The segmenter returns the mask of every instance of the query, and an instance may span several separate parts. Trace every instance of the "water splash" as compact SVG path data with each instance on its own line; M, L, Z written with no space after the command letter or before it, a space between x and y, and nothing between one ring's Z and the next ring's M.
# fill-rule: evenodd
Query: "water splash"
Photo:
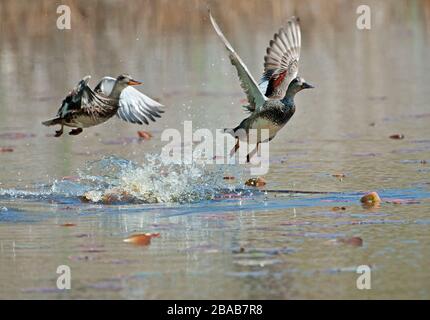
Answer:
M159 155L146 155L141 164L114 156L108 156L99 160L88 163L83 170L78 170L78 177L73 181L62 180L54 182L51 188L51 193L79 197L85 201L107 203L125 202L130 203L186 203L213 199L222 191L234 192L239 186L239 181L234 184L223 179L226 168L222 166L210 167L195 162L191 164L173 163L166 163ZM235 168L239 176L241 168ZM233 166L229 166L230 171Z

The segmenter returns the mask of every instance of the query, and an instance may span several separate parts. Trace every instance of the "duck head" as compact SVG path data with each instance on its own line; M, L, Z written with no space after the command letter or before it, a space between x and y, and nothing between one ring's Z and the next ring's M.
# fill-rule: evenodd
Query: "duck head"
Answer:
M293 94L295 94L300 91L304 89L308 89L313 88L315 87L306 82L303 78L299 77L294 78L289 85L287 92L289 92Z
M142 83L142 82L135 80L129 75L127 74L122 74L117 77L116 82L120 85L124 87L124 88L130 85L132 86L135 85L141 85Z
M119 98L122 91L123 90L128 86L140 85L143 83L141 82L133 79L130 75L126 74L123 74L118 76L115 82L114 86L110 95L111 98Z

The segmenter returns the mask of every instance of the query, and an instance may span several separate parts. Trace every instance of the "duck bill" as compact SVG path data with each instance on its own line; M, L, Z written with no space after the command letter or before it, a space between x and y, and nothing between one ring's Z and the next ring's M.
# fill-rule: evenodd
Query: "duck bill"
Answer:
M307 89L314 88L314 86L308 83L304 82L302 85L302 86L303 89Z
M139 81L132 79L130 79L130 82L129 80L128 85L132 86L137 85L142 85L143 83Z

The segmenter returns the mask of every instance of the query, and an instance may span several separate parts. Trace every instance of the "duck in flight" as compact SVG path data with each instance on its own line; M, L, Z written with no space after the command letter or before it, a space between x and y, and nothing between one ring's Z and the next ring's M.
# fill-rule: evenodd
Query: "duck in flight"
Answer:
M138 124L149 124L148 119L155 122L162 112L162 105L130 86L143 84L126 74L122 74L116 78L104 77L93 90L89 87L88 83L91 77L87 76L80 80L76 87L69 93L63 101L56 118L41 123L46 126L61 125L60 130L56 131L55 137L60 137L63 133L63 127L66 126L74 128L68 133L71 135L79 135L85 128L97 125L106 121L115 115L125 121Z
M231 63L236 69L243 89L247 97L249 105L243 107L252 114L233 129L228 130L236 139L236 143L229 156L234 155L240 146L239 142L249 138L249 132L252 128L257 130L257 147L247 155L247 163L258 150L260 143L271 141L282 127L288 122L295 112L294 97L299 91L313 87L302 78L297 76L301 44L301 36L299 19L294 17L289 20L287 26L279 30L271 41L265 55L264 72L259 86L246 66L232 46L225 37L209 10L210 20L217 34L223 42L228 52ZM262 140L261 133L262 128L268 130L268 139Z

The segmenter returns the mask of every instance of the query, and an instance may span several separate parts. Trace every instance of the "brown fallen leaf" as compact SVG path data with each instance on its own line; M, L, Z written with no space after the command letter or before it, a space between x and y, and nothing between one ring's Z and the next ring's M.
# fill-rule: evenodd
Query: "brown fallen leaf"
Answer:
M246 181L245 184L247 186L257 187L261 187L266 185L266 182L264 178L260 177L256 178L251 178Z
M331 177L340 178L338 179L342 179L347 176L343 173L336 173L331 175L333 176Z
M236 178L233 176L224 176L223 179L226 180L233 180Z
M372 206L376 206L380 204L381 203L381 199L378 194L377 192L371 192L366 194L359 200L365 205Z
M160 236L160 233L148 233L144 234L139 234L133 235L125 239L122 240L127 243L131 243L135 245L144 246L150 245L152 237L153 238L155 238Z
M8 152L12 152L15 150L11 147L0 147L0 151L1 153Z
M337 207L334 207L330 210L335 211L346 210L346 207L341 207L335 206Z
M362 238L358 237L351 237L349 238L340 238L336 239L337 242L354 246L359 247L360 247L363 245L363 241Z
M405 136L402 134L394 134L389 137L389 138L399 140L404 139Z
M141 131L137 131L139 137L143 139L144 140L149 140L153 137L152 134L146 131L140 130Z
M65 224L61 224L60 226L65 227L73 227L77 225L73 223L63 223Z

